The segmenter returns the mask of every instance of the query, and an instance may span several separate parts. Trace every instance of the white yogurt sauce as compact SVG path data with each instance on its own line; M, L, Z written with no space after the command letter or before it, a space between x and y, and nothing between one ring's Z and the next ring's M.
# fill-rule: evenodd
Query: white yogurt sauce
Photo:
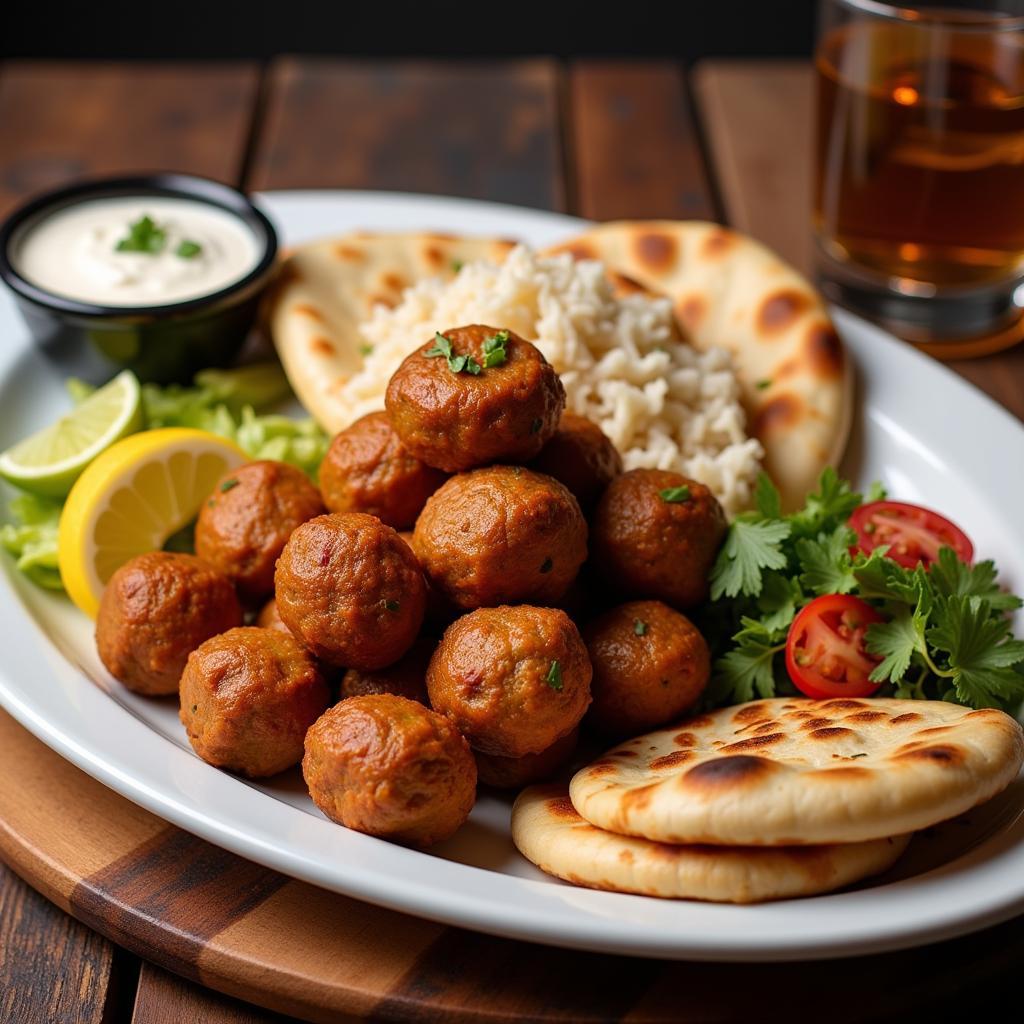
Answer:
M211 204L184 198L162 197L111 197L86 200L48 214L27 228L15 248L12 261L23 277L54 295L109 306L155 306L192 299L218 291L245 276L257 263L263 253L252 230L236 216ZM159 253L118 251L117 244L129 235L131 226L147 215L166 236ZM201 249L188 259L177 254L182 242L196 243Z

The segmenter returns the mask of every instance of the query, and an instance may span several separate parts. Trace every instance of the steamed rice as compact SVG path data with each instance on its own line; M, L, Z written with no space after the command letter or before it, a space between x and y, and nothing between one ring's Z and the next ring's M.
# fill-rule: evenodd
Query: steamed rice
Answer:
M521 245L499 266L480 261L462 267L453 280L430 279L410 287L393 310L379 305L359 331L372 351L341 393L354 418L382 408L388 378L415 345L428 343L435 332L474 322L509 329L534 342L563 379L569 409L598 423L622 454L626 469L642 467L674 470L707 484L730 514L749 506L764 451L758 441L747 436L736 375L729 354L720 348L700 352L679 340L669 300L638 295L616 298L599 261L575 261L567 254L542 258Z

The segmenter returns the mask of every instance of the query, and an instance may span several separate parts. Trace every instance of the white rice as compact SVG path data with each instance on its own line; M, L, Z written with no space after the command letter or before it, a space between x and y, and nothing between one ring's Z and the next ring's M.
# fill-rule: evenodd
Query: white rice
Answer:
M736 376L728 353L720 348L700 352L676 339L670 301L637 295L616 299L599 261L574 261L568 253L546 259L519 245L499 267L482 261L465 265L452 280L430 279L410 287L394 310L379 306L359 330L372 351L341 393L354 418L382 408L387 381L399 364L417 345L428 344L435 332L475 322L509 329L534 342L563 379L569 409L597 422L622 454L626 469L642 467L674 470L707 484L731 514L749 506L763 454L760 442L747 436Z

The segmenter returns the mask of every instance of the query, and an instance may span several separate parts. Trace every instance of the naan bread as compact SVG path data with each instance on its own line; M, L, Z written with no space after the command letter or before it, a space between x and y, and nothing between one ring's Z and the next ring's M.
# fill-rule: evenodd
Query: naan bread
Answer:
M548 252L569 252L579 259L596 259L652 291L671 297L677 317L697 348L724 347L733 354L752 435L760 440L766 452L765 468L780 489L786 509L799 507L826 465L836 465L843 453L851 424L853 376L851 362L830 320L822 297L807 280L759 242L710 222L623 221L599 225L579 237L552 247Z
M393 234L356 233L298 247L284 262L266 307L269 329L289 380L304 407L331 434L347 427L351 417L336 393L362 365L358 325L369 318L375 304L397 305L404 290L414 282L434 276L453 276L458 264L483 259L499 264L515 243L496 239L456 237L438 234Z
M622 836L596 828L577 814L562 785L532 786L517 797L512 814L512 836L519 851L546 872L585 887L662 897L742 903L807 896L832 891L888 869L906 849L909 835L845 845L778 847L681 846Z
M885 699L836 699L823 701L777 698L722 709L624 743L574 775L569 789L579 814L601 829L663 842L777 846L860 842L919 830L960 814L1000 792L1017 776L1024 758L1024 734L1018 722L998 710L972 710L946 702Z

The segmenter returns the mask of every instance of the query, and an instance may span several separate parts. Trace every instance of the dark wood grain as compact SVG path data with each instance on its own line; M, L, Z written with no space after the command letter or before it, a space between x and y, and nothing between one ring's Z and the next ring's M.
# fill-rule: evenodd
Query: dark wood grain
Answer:
M0 120L4 142L0 152L0 216L29 194L82 176L155 170L181 170L235 183L240 173L257 93L258 69L254 63L191 65L165 64L76 64L18 62L5 65L0 73Z
M718 213L712 188L705 171L700 142L690 106L682 67L673 62L579 61L570 67L568 79L570 162L575 181L570 193L575 196L575 212L596 220L634 218L717 219Z
M364 62L317 59L285 59L274 63L269 74L269 99L249 182L253 188L345 187L416 191L501 201L557 210L564 206L557 120L557 84L555 63L542 60L503 63Z

